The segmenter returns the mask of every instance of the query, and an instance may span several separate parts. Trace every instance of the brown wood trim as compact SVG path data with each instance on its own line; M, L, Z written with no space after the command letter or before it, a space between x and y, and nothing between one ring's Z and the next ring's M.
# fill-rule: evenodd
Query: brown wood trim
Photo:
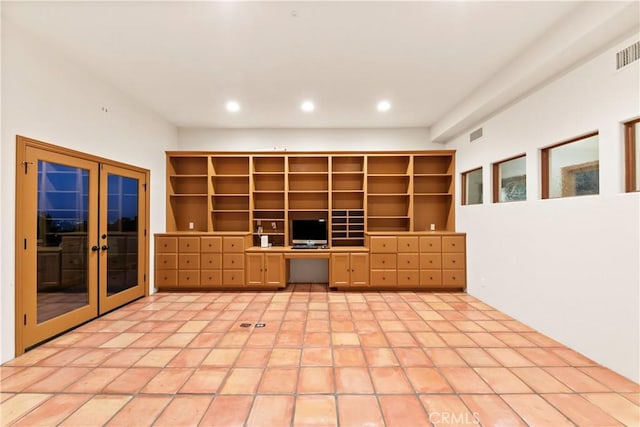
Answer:
M640 191L640 188L636 188L636 176L640 171L636 170L635 158L638 147L638 143L635 139L635 126L640 125L640 119L636 119L625 123L625 132L624 130L625 138L625 192L635 192Z
M482 166L475 168L461 173L461 205L467 205L467 195L466 191L467 183L467 175L470 173L475 172L479 170L482 170Z
M23 194L25 183L21 171L25 167L27 148L34 148L58 154L75 157L84 161L89 161L98 164L106 164L143 173L145 177L146 229L145 243L146 259L143 267L146 280L144 288L145 296L149 294L150 277L149 273L150 265L150 182L150 171L144 168L81 152L16 134L16 198L15 207L16 211L15 220L15 268L14 272L15 278L15 355L19 356L25 352L23 330L24 306L23 293L20 289L22 277L22 272L24 268L23 257L18 255L23 251L24 238L21 234L24 227L23 215L19 214L24 211L24 198L17 195Z
M499 177L499 171L500 163L493 163L492 166L492 202L494 203L498 203L499 201L499 192L500 188Z
M543 148L542 150L550 150L557 147L581 140L589 138L593 136L599 135L599 131L592 131L594 132L587 133L580 136L569 139Z
M356 155L363 156L384 156L413 155L417 154L430 156L449 155L455 154L456 150L412 150L390 151L367 151L365 152L359 151L287 151L205 151L165 151L167 156L176 157L221 156L251 156L258 157L281 156L308 156L312 157L317 156L331 156L335 157L344 156L352 156Z
M113 166L126 168L143 173L149 172L149 170L141 167L97 156L52 144L19 135L17 135L16 140L18 144L24 144L24 147L32 147L41 149L65 155L72 156L85 160L112 165Z

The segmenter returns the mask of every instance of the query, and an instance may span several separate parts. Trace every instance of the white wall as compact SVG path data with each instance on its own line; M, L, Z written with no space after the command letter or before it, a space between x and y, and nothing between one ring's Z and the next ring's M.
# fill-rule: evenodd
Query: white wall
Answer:
M638 361L640 357L640 193L623 194L624 172L623 128L621 122L640 116L640 66L638 61L619 72L615 70L615 52L637 41L636 37L623 41L483 123L484 136L472 144L466 133L447 143L447 148L457 149L457 173L480 166L484 166L484 205L463 206L457 201L457 230L468 232L468 292L604 365L636 381L640 380ZM590 132L599 130L600 195L540 201L540 148ZM491 203L490 163L524 152L527 154L527 201L498 204Z
M418 128L396 129L203 129L181 128L179 132L179 149L184 150L232 151L263 151L276 150L299 151L358 151L363 152L400 150L446 149L442 144L436 144L431 142L428 129Z
M14 358L14 302L15 280L14 268L15 178L15 141L18 134L81 151L146 168L151 170L151 233L165 231L165 151L177 148L177 131L174 126L139 105L107 84L69 62L58 52L23 32L13 24L5 21L2 26L2 145L0 154L1 164L1 233L0 244L3 250L0 266L1 349L0 362ZM109 112L103 112L101 107L106 107Z

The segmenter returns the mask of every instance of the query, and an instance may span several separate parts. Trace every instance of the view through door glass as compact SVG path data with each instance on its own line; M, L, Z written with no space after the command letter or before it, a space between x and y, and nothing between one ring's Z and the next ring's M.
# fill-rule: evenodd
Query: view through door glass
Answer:
M37 323L41 323L89 304L88 258L89 170L45 161L38 159L37 195Z
M107 239L108 244L107 263L107 295L110 296L134 287L138 286L138 256L139 210L138 206L139 196L138 192L139 184L138 179L112 174L107 174Z

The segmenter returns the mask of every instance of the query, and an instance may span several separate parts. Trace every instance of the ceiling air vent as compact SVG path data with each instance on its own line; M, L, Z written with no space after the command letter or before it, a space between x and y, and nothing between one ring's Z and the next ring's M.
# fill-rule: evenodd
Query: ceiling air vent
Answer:
M639 59L640 59L640 42L637 42L632 45L616 53L617 70L622 68Z
M483 135L483 128L479 128L474 131L470 133L470 142L472 142L482 137Z

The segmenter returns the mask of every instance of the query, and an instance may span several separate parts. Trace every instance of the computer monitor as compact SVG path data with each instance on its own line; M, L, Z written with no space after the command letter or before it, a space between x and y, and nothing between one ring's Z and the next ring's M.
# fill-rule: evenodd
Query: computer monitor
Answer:
M327 221L324 219L293 219L291 222L291 228L292 244L321 245L326 245L328 241L327 238Z

